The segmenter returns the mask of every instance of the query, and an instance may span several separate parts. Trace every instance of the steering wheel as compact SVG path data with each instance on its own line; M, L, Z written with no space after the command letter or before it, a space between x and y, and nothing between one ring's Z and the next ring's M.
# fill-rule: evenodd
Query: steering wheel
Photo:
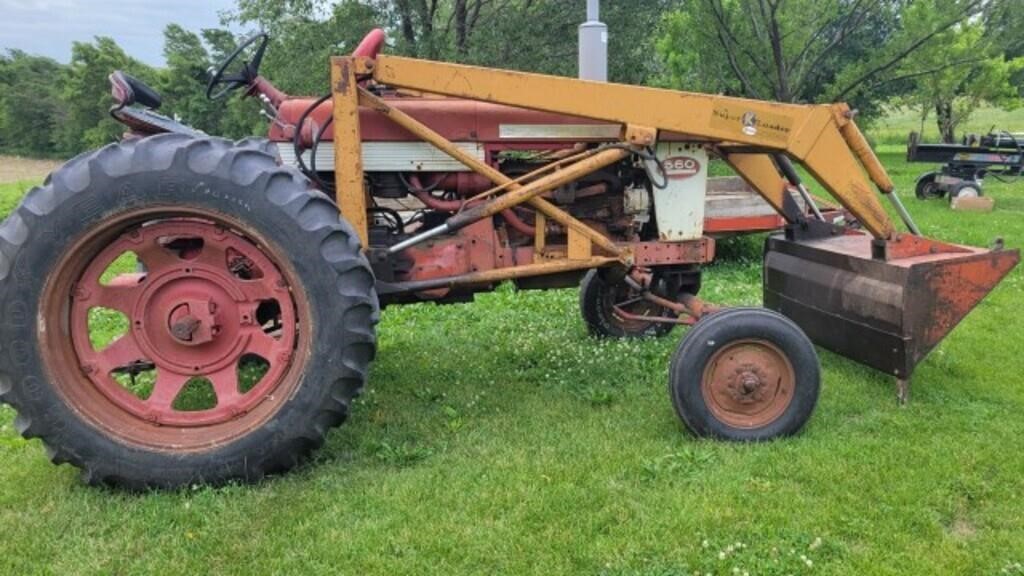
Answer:
M249 86L257 77L259 69L270 37L265 33L260 32L255 34L244 41L220 64L212 75L208 83L206 93L207 98L211 100L221 99L235 90ZM228 68L251 46L259 42L258 46L253 54L251 61L243 61L241 69L236 74L226 75ZM215 91L217 87L222 85L223 87Z

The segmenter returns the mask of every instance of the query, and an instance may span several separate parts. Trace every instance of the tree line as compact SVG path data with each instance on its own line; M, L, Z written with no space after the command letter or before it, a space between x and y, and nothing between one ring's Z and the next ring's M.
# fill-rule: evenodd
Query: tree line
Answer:
M612 81L791 102L850 101L867 123L888 105L911 106L936 124L943 138L952 142L962 124L980 104L1018 107L1024 83L1024 14L1015 0L633 0L601 0L602 20L609 25L609 74ZM237 137L263 133L266 124L253 100L207 101L204 88L211 67L225 58L242 38L229 30L265 30L273 37L261 72L289 94L319 95L327 90L329 55L349 53L367 31L378 25L389 31L389 53L569 76L576 75L576 28L585 16L583 0L238 0L235 8L224 16L224 28L191 31L172 23L163 30L165 66L156 69L135 59L108 37L73 45L69 64L11 49L0 55L0 153L64 158L118 139L124 128L109 117L108 73L120 68L153 86L165 98L162 111L210 134Z

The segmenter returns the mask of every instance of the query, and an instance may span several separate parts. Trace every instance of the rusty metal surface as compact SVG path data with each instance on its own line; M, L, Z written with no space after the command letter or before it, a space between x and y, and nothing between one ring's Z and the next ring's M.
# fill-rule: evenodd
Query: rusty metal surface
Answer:
M764 280L764 305L794 319L813 341L835 352L900 378L908 379L915 367L998 283L1019 261L1018 250L993 251L936 243L929 249L926 240L918 239L911 243L915 256L882 260L872 257L872 239L862 232L816 241L795 242L773 235L766 242Z
M795 371L783 352L766 340L752 339L737 341L724 346L715 352L706 365L701 383L701 391L709 410L720 421L735 428L748 429L761 428L777 420L789 406L793 398L796 382Z
M715 248L715 241L711 238L706 237L698 240L679 242L668 242L652 241L627 244L633 250L634 264L638 266L651 266L675 264L689 264L710 262L714 258Z
M581 260L562 259L481 271L458 275L406 282L387 283L377 281L377 292L383 296L411 292L420 292L442 288L452 289L458 287L484 285L508 280L553 274L600 267L617 262L617 258L607 257L594 257Z

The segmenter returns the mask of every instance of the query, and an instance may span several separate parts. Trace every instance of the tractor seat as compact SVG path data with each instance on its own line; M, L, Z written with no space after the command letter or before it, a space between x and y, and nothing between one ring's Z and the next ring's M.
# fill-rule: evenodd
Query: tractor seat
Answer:
M196 137L204 135L204 133L167 116L154 112L162 105L162 99L158 93L141 81L121 71L115 71L109 77L112 95L116 102L110 113L117 120L128 127L137 135L147 135L163 133L177 133ZM137 104L142 107L136 107L132 105Z
M119 106L126 107L136 103L147 108L154 110L161 108L162 100L159 94L140 80L119 70L112 73L109 77L112 95Z

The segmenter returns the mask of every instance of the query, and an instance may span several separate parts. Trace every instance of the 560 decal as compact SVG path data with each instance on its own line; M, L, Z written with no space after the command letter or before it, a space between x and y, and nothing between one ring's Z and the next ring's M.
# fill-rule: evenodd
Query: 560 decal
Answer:
M698 174L701 168L701 162L695 158L687 156L673 156L664 160L663 164L668 178L677 180L686 179Z

